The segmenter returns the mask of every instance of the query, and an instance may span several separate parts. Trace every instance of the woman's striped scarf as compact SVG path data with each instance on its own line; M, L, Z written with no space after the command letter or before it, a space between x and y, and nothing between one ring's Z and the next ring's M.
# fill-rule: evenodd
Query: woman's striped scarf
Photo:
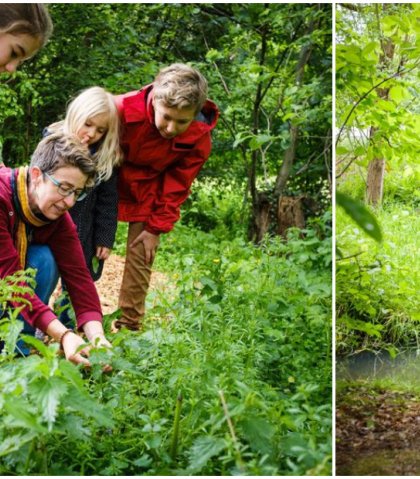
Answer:
M28 239L29 231L31 226L39 227L47 224L50 222L41 219L33 213L30 207L27 187L28 167L19 167L19 168L12 170L11 183L13 202L17 215L17 220L14 238L16 247L19 255L21 265L24 270L26 263L26 257L28 245Z

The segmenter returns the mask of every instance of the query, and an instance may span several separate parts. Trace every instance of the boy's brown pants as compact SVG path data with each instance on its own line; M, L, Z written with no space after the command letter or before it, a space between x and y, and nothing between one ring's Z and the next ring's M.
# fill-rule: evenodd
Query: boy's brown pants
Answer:
M118 305L121 310L122 317L114 323L117 328L125 327L131 330L139 330L145 313L145 302L150 282L151 274L151 264L146 264L145 259L145 253L142 241L133 247L129 246L134 239L142 232L144 225L140 222L129 223L126 253L126 258Z

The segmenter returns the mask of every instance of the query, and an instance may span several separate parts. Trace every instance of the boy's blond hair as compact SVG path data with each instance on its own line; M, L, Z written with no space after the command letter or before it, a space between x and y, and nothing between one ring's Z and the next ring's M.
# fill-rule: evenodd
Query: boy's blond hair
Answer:
M179 109L194 108L197 114L200 111L207 98L208 86L207 81L199 71L185 64L176 63L160 70L153 83L153 95L154 101L160 101L166 106L170 108L174 107Z
M114 167L120 164L122 157L122 152L119 145L119 118L117 109L112 95L103 88L96 86L85 90L72 100L67 109L67 112L64 120L53 124L47 128L51 131L57 131L61 130L68 134L76 135L88 119L92 118L97 115L106 113L108 116L108 128L99 142L98 149L93 155L96 165L99 180L106 180L110 178Z

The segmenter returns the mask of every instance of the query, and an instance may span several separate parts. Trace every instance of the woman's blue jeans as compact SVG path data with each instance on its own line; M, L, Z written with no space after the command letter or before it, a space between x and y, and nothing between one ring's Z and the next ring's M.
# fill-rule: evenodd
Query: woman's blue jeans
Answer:
M46 304L48 304L50 297L54 290L58 282L59 274L56 262L52 253L49 247L45 245L29 245L27 253L27 258L26 267L35 269L37 271L35 276L36 282L35 294L39 297L40 300ZM23 321L24 325L22 333L30 335L35 335L35 329L31 326L19 315L19 319ZM29 349L22 340L18 340L17 347L23 355L29 355Z

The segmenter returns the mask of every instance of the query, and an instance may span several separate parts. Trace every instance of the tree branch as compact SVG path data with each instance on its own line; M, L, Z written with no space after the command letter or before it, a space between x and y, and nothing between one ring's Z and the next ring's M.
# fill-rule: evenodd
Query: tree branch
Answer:
M344 8L351 11L359 12L359 13L364 11L365 7L364 6L359 4L345 3L339 3L340 7Z
M388 81L399 76L401 76L417 68L418 64L416 64L411 68L404 71L398 71L392 75L386 78L375 85L364 94L361 97L353 106L350 111L346 117L342 126L341 127L337 136L335 145L337 146L340 139L343 131L350 117L354 111L360 104L370 93L383 84ZM420 61L416 62L419 63Z

